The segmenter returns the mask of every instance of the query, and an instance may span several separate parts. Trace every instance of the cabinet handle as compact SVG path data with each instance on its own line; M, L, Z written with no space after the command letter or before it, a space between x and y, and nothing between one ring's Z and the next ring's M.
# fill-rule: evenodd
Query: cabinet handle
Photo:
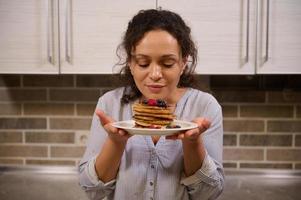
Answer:
M70 32L72 23L71 15L72 5L71 0L67 0L66 3L66 9L65 26L65 60L70 64L72 64L71 55L71 50L70 43L71 35L70 37L71 31Z
M248 63L249 61L249 30L250 20L249 22L250 14L250 2L251 1L247 0L247 16L246 31L246 50L245 63Z
M54 27L53 20L54 16L53 9L53 0L48 0L47 15L47 59L50 64L54 65L54 40L53 42L54 34Z
M269 9L270 5L270 1L268 0L267 1L267 8L266 12L267 10L266 17L266 41L265 56L265 61L263 62L267 62L269 58L269 23L270 7Z

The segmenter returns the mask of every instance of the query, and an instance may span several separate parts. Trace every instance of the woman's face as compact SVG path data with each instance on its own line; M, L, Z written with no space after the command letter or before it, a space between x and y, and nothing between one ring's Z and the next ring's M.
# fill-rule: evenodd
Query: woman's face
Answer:
M172 35L165 31L161 30L154 30L146 33L144 37L140 40L135 48L132 52L132 56L130 62L130 68L136 85L142 94L144 98L151 99L163 99L170 103L172 103L177 100L179 95L181 95L181 90L177 87L180 77L184 70L185 64L181 56L180 47L176 39Z

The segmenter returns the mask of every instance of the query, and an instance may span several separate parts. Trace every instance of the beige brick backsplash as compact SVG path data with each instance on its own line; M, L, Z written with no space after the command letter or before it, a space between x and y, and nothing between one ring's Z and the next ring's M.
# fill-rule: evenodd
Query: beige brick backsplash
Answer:
M22 132L8 131L0 131L0 143L22 143L23 139L22 141Z
M224 127L224 131L229 132L263 132L264 130L264 121L262 120L257 120L239 119L234 119L236 120L230 119L225 119L223 122Z
M279 105L241 105L240 108L240 117L258 117L277 118L293 118L294 114L294 108L293 106Z
M233 161L234 160L263 160L264 156L264 151L263 149L247 148L234 148L226 147L225 149L224 147L223 157L225 161L229 160Z
M220 103L237 103L242 102L246 103L247 102L264 103L265 101L265 92L263 91L230 91L218 90L213 92L214 95Z
M237 168L238 164L237 166L237 163L233 162L223 162L223 167L226 168Z
M64 157L71 158L78 158L83 156L85 148L84 146L64 146L66 147L60 146L51 146L50 151L50 156L54 158L54 157L58 157L60 158Z
M21 76L19 75L0 75L0 87L20 87L21 85Z
M268 120L267 123L267 131L272 132L301 132L301 120Z
M18 159L4 158L0 158L0 165L23 165L23 159Z
M25 162L25 164L30 165L38 165L55 166L75 166L75 162L77 161L71 160L53 160L31 159L26 159Z
M20 115L22 113L21 110L22 107L21 104L17 103L0 103L0 115Z
M70 103L66 104L68 103L25 103L24 106L24 115L74 115L74 104Z
M26 89L22 88L24 89L0 89L0 103L1 101L10 102L31 101L46 101L46 89Z
M296 116L297 118L301 118L301 106L297 106L296 109L297 109L296 112Z
M223 105L222 103L222 107L223 117L237 117L238 115L238 106L232 105Z
M43 132L40 131L36 132L25 132L25 142L28 143L74 143L75 133L73 132Z
M48 153L47 155L48 150L47 146L28 145L0 145L0 156L3 157L47 157Z
M76 78L76 86L79 87L90 87L88 88L95 87L117 87L121 86L120 80L119 80L118 76L114 75L78 75Z
M77 115L82 116L93 116L96 106L96 102L92 104L78 104L76 105L76 109Z
M77 166L84 152L88 137L92 118L99 97L104 93L116 87L122 86L116 75L0 75L0 165L33 165L56 166ZM262 77L257 76L211 76L206 78L206 87L217 99L222 106L224 131L223 143L224 147L224 157L223 164L225 168L268 169L301 169L301 91L294 83L295 89L289 89L285 82L288 78L280 76L268 77L261 83ZM202 76L196 76L199 85L201 84Z
M300 105L301 99L301 92L295 91L274 91L272 92L268 92L268 102L271 103L299 103Z
M239 140L239 145L242 146L292 146L292 135L254 135L256 134L249 135L245 135L241 134Z
M240 168L258 168L263 169L261 168L277 169L291 169L293 168L293 164L291 163L257 163L251 162L253 163L240 163Z
M58 76L54 75L42 75L44 76L38 75L25 75L27 76L23 76L23 86L26 87L74 87L74 76L72 75L62 75Z
M89 133L89 131L76 131L75 136L75 144L80 145L86 145L88 139Z
M100 96L100 90L96 89L50 89L49 94L50 101L55 101L74 102L97 102L97 101Z
M301 146L301 135L295 135L295 146Z
M224 134L223 139L223 145L226 146L236 146L237 144L237 135L233 134Z
M13 117L1 117L0 120L0 129L46 129L47 125L46 122L46 118L28 117L17 117L19 118Z
M284 149L280 148L282 149L267 149L267 160L272 161L301 161L301 149Z
M59 129L76 130L89 130L91 125L92 118L50 118L50 129Z

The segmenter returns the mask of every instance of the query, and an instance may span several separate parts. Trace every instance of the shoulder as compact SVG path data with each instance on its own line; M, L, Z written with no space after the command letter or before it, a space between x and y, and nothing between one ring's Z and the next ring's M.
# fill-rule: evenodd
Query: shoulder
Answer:
M124 87L120 87L106 92L100 97L100 99L105 100L110 100L110 101L114 99L114 100L118 100L116 99L120 100L121 99L124 92L125 87L124 89Z
M124 87L120 87L106 92L98 99L98 102L97 107L105 109L110 107L120 105L121 99L124 91Z
M213 106L220 107L220 105L216 99L212 94L195 89L191 88L189 90L189 97L188 102L191 104L198 105L202 107L206 107L210 105Z

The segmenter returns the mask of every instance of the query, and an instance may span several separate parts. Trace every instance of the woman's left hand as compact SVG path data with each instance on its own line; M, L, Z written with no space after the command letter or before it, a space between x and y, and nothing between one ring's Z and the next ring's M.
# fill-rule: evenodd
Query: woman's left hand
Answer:
M173 135L167 136L166 135L166 139L174 139L172 140L178 139L192 141L197 141L201 134L207 130L210 126L210 122L207 119L203 118L197 118L193 120L198 126L197 128L188 130L184 132L180 132Z

